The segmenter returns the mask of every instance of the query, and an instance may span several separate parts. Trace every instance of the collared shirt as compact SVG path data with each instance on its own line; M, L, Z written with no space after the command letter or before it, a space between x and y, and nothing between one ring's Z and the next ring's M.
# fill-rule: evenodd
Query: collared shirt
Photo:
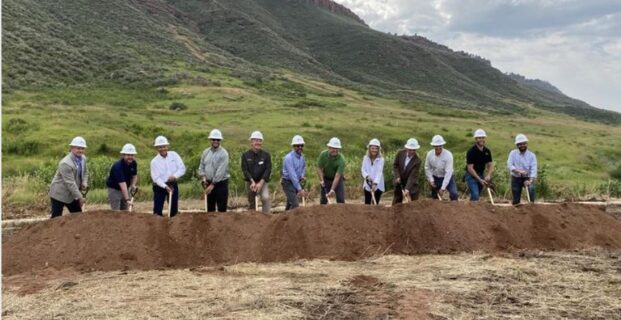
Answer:
M362 176L365 180L363 183L363 188L368 191L372 191L370 186L366 181L366 177L370 178L374 184L377 184L377 188L383 192L385 190L385 186L383 173L384 163L384 159L382 156L378 156L372 161L368 155L365 155L362 162L361 172Z
M83 161L83 157L78 157L73 154L71 154L71 157L73 161L76 165L78 172L78 174L81 178L83 169L82 166Z
M476 144L468 150L466 155L467 165L472 164L474 169L477 174L483 173L487 164L493 161L491 151L485 146L480 150Z
M244 175L245 180L248 181L252 180L256 182L263 180L269 183L272 168L271 157L269 153L263 150L259 150L258 152L254 152L252 149L242 154L241 159L241 168Z
M537 178L537 160L535 154L529 150L526 150L523 154L517 149L513 149L510 153L508 158L507 165L511 175L515 177L524 177ZM524 170L528 172L528 175L521 175L512 171L517 169L518 170Z
M335 156L331 156L328 150L323 150L319 156L317 162L317 166L323 171L324 177L330 179L334 179L337 173L343 175L345 167L345 161L344 156L340 152Z
M297 191L303 190L300 184L300 178L305 177L305 167L306 169L305 159L302 154L298 154L294 151L292 151L286 155L283 160L282 178L291 181L293 185Z
M166 157L163 157L159 154L152 159L151 164L151 178L155 184L162 188L166 188L166 182L170 176L174 176L177 180L185 174L186 168L181 158L176 152L172 151L168 151Z
M434 181L433 177L444 177L441 189L446 189L451 178L453 173L453 157L451 152L445 149L443 149L440 155L436 155L434 150L430 150L427 154L425 164L425 173L428 181L432 182Z
M127 185L127 187L130 187L131 179L137 175L137 162L133 161L128 165L122 158L114 163L110 170L110 173L106 183L107 187L119 190L121 189L119 184L125 182Z
M205 177L209 181L214 184L228 179L230 177L229 172L229 153L221 146L215 149L211 147L204 150L201 159L198 171L200 177Z
M409 163L413 158L413 155L412 157L408 156L407 155L404 163L404 167L403 170L405 170L405 167L406 169Z

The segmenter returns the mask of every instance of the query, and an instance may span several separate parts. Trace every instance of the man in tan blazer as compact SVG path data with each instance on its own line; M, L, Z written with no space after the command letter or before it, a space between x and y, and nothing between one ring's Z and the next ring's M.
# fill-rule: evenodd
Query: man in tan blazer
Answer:
M62 216L65 205L71 213L82 211L82 207L85 201L82 191L86 190L88 186L88 171L86 163L86 156L84 155L86 147L86 142L84 138L78 136L73 139L70 145L70 153L59 162L59 166L50 185L48 194L51 199L51 218Z
M395 157L393 166L394 192L393 204L402 203L404 198L409 196L411 200L417 200L419 196L419 176L421 161L417 154L416 150L420 148L420 146L417 140L412 138L407 141L404 149L398 151Z

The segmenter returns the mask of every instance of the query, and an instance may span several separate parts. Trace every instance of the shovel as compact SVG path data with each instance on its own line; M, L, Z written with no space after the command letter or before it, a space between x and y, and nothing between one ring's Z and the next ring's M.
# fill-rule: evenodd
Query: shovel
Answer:
M82 204L81 210L82 212L86 212L86 195L88 194L89 188L87 187L83 190L80 191L84 199L85 200L83 206Z
M255 194L255 211L258 211L259 206L258 201L259 203L259 196Z
M133 207L135 196L136 195L138 191L137 189L133 189L130 193L131 197L130 201L128 203L128 211L131 212L133 211Z
M370 180L366 180L366 182L370 189L372 202L373 205L377 205L377 203L374 190L372 185L373 184L368 181ZM364 191L364 188L363 189Z
M524 186L524 189L527 197L528 203L531 203L531 200L528 188L525 184Z
M486 187L490 200L492 205L495 205L491 190L490 189L488 186L487 189Z
M332 200L331 202L329 194L325 188L326 187L322 187L324 191L325 195L325 196L327 200L328 205L332 204Z
M168 192L169 199L168 197L168 217L171 218L172 208L172 200L173 190L171 189L172 190Z

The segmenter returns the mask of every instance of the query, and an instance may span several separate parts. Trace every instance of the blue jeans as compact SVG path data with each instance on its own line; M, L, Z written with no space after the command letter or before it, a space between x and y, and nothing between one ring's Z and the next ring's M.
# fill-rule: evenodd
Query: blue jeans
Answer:
M466 171L465 176L465 181L468 187L470 194L470 201L479 201L480 197L480 194L483 189L483 185L478 182L470 173ZM480 178L481 177L483 176L483 172L477 172Z
M528 180L528 177L515 177L511 176L511 186L513 198L512 204L519 204L521 200L522 191L524 187L524 182ZM536 196L534 183L527 188L529 193L531 202L535 202L535 196Z
M179 193L178 186L176 183L170 186L173 190L172 199L168 199L168 193L165 188L162 188L155 184L153 184L154 209L153 207L154 214L162 216L163 212L164 203L167 199L171 206L171 218L177 214L178 210L178 197Z
M450 200L453 201L457 201L458 199L458 194L455 180L454 179L454 175L451 175L450 181L449 182L447 186L447 191L449 192ZM441 188L442 184L444 180L444 177L439 177L433 176L435 184L438 187L432 189L431 193L432 199L438 199L438 193Z

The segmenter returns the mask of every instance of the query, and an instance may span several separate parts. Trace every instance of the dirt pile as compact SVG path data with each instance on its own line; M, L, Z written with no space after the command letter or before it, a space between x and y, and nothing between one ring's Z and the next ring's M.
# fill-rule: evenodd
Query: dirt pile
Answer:
M573 204L512 207L493 207L487 204L456 203L423 201L394 207L375 207L349 204L300 208L289 213L269 216L258 213L198 214L181 214L171 220L155 216L102 211L68 216L31 225L17 233L2 245L3 274L9 275L49 268L59 269L72 268L82 271L105 270L174 268L229 264L244 262L270 262L318 258L352 260L375 255L388 254L449 253L463 251L477 251L494 252L521 249L540 249L544 250L592 248L621 249L621 223L601 208Z

